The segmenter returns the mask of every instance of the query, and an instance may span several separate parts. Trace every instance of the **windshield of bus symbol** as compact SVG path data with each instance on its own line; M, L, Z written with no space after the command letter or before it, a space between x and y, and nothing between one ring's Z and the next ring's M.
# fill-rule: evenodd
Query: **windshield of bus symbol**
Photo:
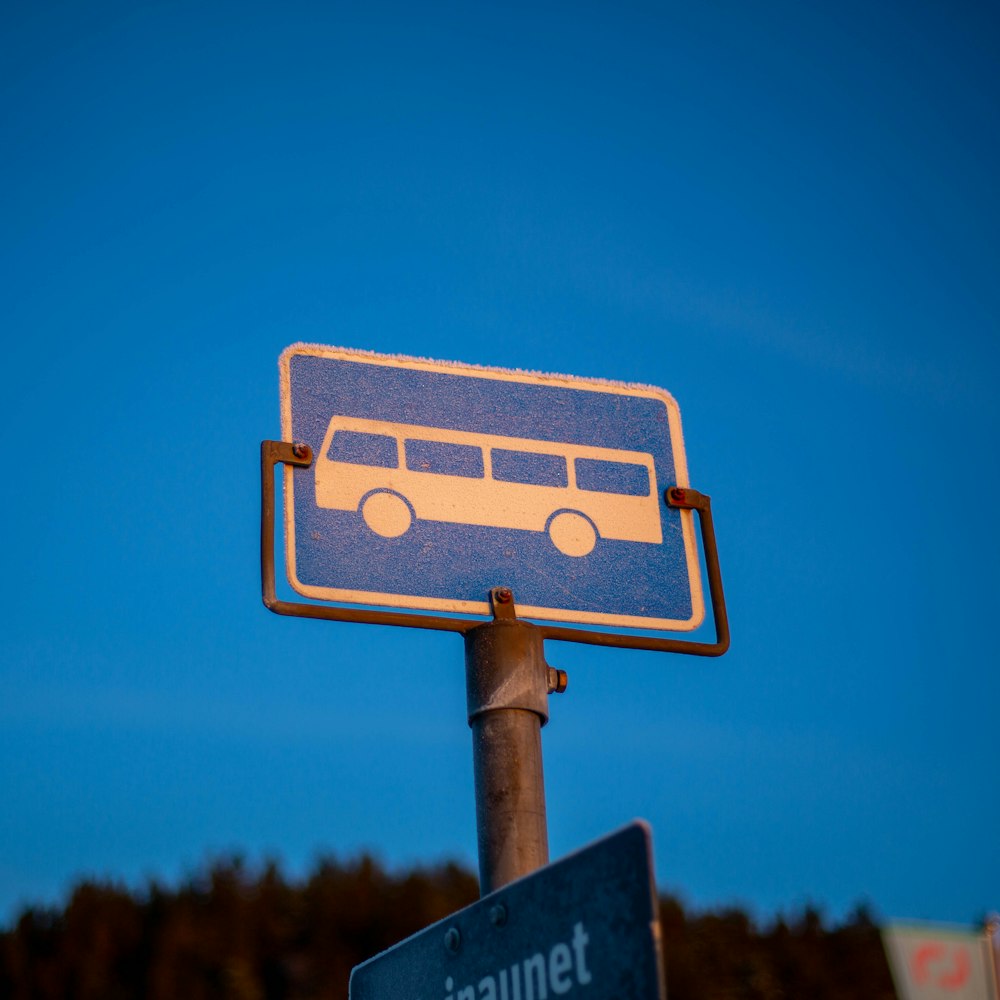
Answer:
M330 422L315 468L316 503L321 508L360 512L369 530L384 538L400 538L417 519L485 527L547 532L556 548L566 556L588 556L600 538L655 544L663 543L654 461L648 453L335 416Z

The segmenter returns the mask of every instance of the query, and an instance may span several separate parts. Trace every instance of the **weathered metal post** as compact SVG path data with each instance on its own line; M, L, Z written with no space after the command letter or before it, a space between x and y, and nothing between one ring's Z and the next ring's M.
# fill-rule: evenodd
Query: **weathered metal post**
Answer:
M465 636L468 717L473 737L473 756L481 895L488 893L549 863L540 729L548 719L548 693L565 689L565 673L552 670L545 664L541 629L517 619L511 590L496 587L491 593L495 619L469 631Z

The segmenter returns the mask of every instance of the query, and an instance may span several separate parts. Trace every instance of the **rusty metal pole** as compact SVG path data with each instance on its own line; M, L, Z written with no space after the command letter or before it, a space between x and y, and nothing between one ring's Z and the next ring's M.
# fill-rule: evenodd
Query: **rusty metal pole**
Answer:
M984 932L992 976L993 991L995 997L1000 998L1000 914L992 913L986 918Z
M496 587L491 593L495 618L465 634L468 718L472 734L481 896L549 863L540 729L548 719L548 693L565 689L565 673L549 669L544 661L543 634L535 626L517 619L510 590Z

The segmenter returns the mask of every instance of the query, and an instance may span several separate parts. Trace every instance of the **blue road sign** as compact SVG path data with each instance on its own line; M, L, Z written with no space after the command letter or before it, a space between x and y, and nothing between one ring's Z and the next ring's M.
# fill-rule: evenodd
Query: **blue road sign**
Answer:
M557 375L543 375L300 344L285 349L280 360L283 437L311 445L315 459L309 468L285 468L286 559L289 582L301 594L321 600L427 610L489 614L489 589L501 586L513 589L521 616L577 623L675 630L697 628L704 612L692 511L667 506L664 489L688 485L678 406L665 390Z
M411 937L352 970L348 1000L539 1000L586 997L596 1000L663 1000L659 926L648 826L636 822L586 848L505 887Z

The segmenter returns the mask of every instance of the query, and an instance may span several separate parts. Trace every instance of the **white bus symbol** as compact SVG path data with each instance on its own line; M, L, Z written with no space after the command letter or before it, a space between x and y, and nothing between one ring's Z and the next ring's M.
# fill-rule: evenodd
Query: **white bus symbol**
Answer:
M319 508L361 512L367 526L381 537L394 538L406 533L415 519L458 524L547 532L557 549L568 556L583 557L592 551L599 537L655 544L663 542L654 461L647 453L337 416L330 421L315 467L316 502Z

